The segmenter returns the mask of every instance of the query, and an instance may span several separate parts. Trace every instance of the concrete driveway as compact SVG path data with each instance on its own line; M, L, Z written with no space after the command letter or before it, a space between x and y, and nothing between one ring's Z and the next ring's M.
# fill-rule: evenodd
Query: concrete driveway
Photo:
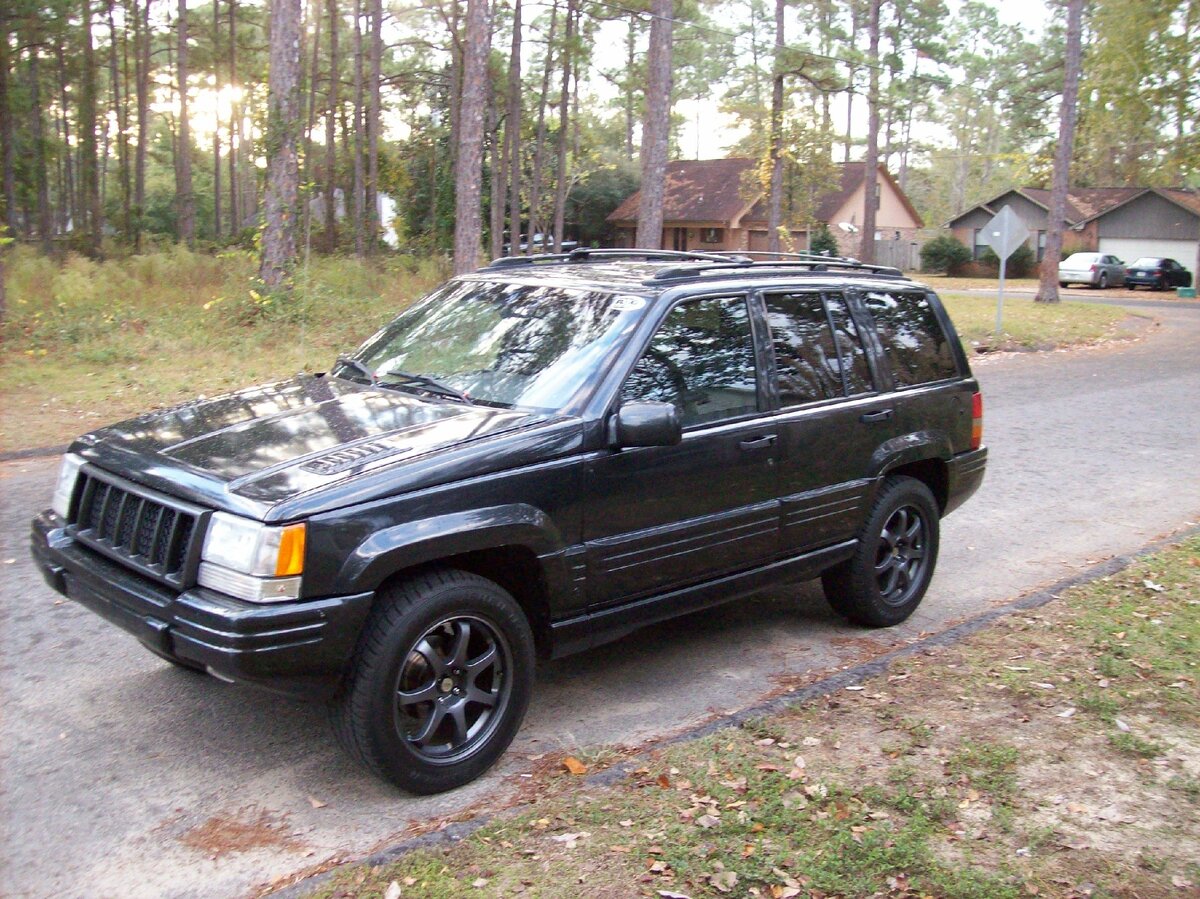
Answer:
M356 858L402 837L408 827L475 807L493 809L517 794L541 753L640 742L755 703L789 682L875 654L925 631L935 631L1036 586L1053 582L1111 554L1129 552L1200 517L1200 304L1166 301L1150 310L1161 322L1136 342L1079 351L984 358L975 365L986 397L985 439L992 449L987 479L978 496L944 523L941 565L922 609L901 628L871 633L846 626L830 614L813 584L782 588L711 612L642 631L612 645L542 667L527 723L500 767L468 788L440 797L417 799L399 794L356 769L335 748L320 710L175 669L141 649L135 640L47 590L33 569L26 548L28 519L49 500L56 460L22 461L0 466L0 687L4 711L0 727L0 885L6 896L242 896L269 882L335 859Z

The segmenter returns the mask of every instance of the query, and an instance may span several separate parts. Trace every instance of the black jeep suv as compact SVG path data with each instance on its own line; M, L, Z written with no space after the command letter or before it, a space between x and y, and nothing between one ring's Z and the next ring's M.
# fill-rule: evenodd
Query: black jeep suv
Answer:
M818 256L754 262L750 257L658 252L577 250L567 255L509 258L448 282L323 372L153 413L83 435L64 458L51 508L33 521L33 553L50 586L137 636L151 651L180 666L330 704L339 740L372 771L410 791L427 794L464 784L493 764L513 738L529 702L536 658L567 654L782 581L820 577L832 608L860 625L889 626L909 617L927 591L938 553L939 521L978 488L985 468L981 398L952 324L934 292L893 270Z

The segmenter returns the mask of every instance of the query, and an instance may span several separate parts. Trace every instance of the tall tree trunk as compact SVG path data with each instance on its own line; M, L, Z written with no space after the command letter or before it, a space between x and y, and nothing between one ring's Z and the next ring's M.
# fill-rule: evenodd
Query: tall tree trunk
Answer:
M862 262L873 263L875 258L876 204L876 191L878 187L879 139L879 65L880 9L882 0L870 0L868 23L868 61L870 66L868 96L868 128L864 178L864 210L860 256Z
M538 97L538 114L529 208L529 220L526 253L531 255L535 252L534 239L541 225L541 196L546 134L546 104L553 64L553 50L558 16L559 0L553 0L546 44L546 55L541 87Z
M626 75L623 101L625 125L625 157L628 162L632 162L634 157L634 140L635 102L634 81L632 75L635 66L636 34L635 28L636 16L631 13L626 38Z
M370 105L367 124L368 155L367 164L367 228L370 239L367 251L374 253L380 237L381 227L379 200L379 147L381 123L382 33L383 5L381 0L372 0L371 35L369 52L370 64Z
M7 227L9 237L16 235L18 229L17 202L15 172L15 137L13 129L13 114L10 107L8 79L9 71L9 33L7 23L0 30L0 154L3 173L4 223Z
M1062 255L1067 195L1070 182L1070 164L1074 143L1082 50L1081 45L1083 0L1068 0L1064 84L1060 107L1059 137L1055 155L1044 257L1040 265L1039 289L1035 301L1047 303L1058 303L1058 268Z
M775 44L769 148L770 174L768 204L768 252L778 253L781 249L780 229L782 216L783 166L782 146L783 142L784 90L783 53L785 46L785 0L775 0Z
M238 84L237 77L236 0L228 0L229 6L228 21L229 33L229 83L231 94L228 165L229 187L229 212L231 227L231 235L236 239L243 227L243 211L240 203L238 174L239 170L238 159L244 155L242 140L242 116L236 93Z
M336 114L338 107L338 92L340 77L338 49L339 25L339 0L327 0L327 11L329 20L330 64L326 122L325 173L326 178L324 235L326 252L333 253L337 248L337 225L335 195L336 187Z
M219 106L214 115L213 142L213 238L219 242L222 235L222 196L221 173L222 168ZM220 66L220 48L221 26L219 14L220 6L219 0L212 0L213 11L212 30L214 90L220 91L221 87Z
M455 190L454 273L461 274L478 268L482 238L482 220L480 183L488 56L490 52L490 9L487 0L468 0L464 43L462 93L459 110L459 135L455 171Z
M498 97L494 82L489 94L489 173L490 177L489 204L489 227L490 259L499 258L503 253L503 231L505 216L505 182L504 161L505 155L501 151L501 133Z
M36 214L38 235L44 251L48 253L52 250L52 225L43 123L43 111L40 98L40 85L39 56L41 48L36 42L29 47L29 86L32 109L32 124L34 151L34 163L36 187Z
M562 57L562 77L559 110L559 128L557 144L556 185L554 201L553 238L553 251L557 253L561 252L565 222L565 208L568 183L567 160L567 151L569 123L570 82L576 23L576 0L568 0L565 19L564 47Z
M315 126L317 89L319 78L319 54L323 17L323 12L320 0L309 0L307 16L310 21L315 21L310 61L308 68L305 110L303 182L305 189L303 199L303 231L306 241L306 255L308 236L311 232L311 204L314 196L311 187L313 180L312 169L314 161L312 134ZM308 33L306 27L301 34Z
M120 147L121 161L122 211L122 232L126 243L132 240L132 167L130 163L129 129L130 123L130 83L129 60L130 34L129 21L136 18L136 10L129 8L133 5L127 2L123 8L126 24L122 32L121 70L124 87L120 109L121 137ZM136 35L136 25L133 30Z
M267 139L269 150L265 207L265 229L263 234L260 276L267 288L276 290L287 286L287 278L295 258L295 228L299 173L297 154L297 137L300 126L299 89L300 60L301 0L270 0L271 19Z
M119 61L119 39L114 20L114 0L107 0L106 9L110 41L110 77L113 108L117 123L117 141L118 178L122 185L122 207L125 211L122 224L122 238L128 240L128 181L123 177L127 169L127 109L124 97L127 92L127 84L123 90Z
M186 0L178 0L178 28L177 75L179 102L178 146L176 153L176 189L177 227L179 240L189 247L194 246L195 230L195 206L192 180L190 124L188 105L188 44Z
M668 150L672 81L672 28L673 0L653 0L648 53L645 113L643 124L641 152L641 187L635 245L640 248L660 249L662 241L664 189Z
M96 83L95 62L91 23L91 0L81 0L83 54L83 70L81 78L79 112L79 128L81 161L80 170L80 183L83 193L83 213L81 217L88 249L93 253L98 253L99 249L102 223L97 162L96 120Z
M137 135L135 155L134 196L134 250L140 253L145 211L145 181L148 137L149 131L149 82L150 48L149 13L151 0L145 0L143 7L139 10L134 0L134 9L137 28L135 57L136 63L136 75Z
M521 209L520 194L521 172L520 131L521 107L521 54L522 0L513 0L513 32L509 63L507 109L505 130L507 163L509 180L509 195L508 200L510 225L509 230L510 255L517 255L521 232Z
M354 243L356 256L363 256L365 251L364 236L365 194L362 137L363 111L363 71L364 67L362 39L361 17L362 13L361 0L354 0L354 72L353 183L353 197Z
M61 35L56 41L55 51L56 55L59 93L59 106L60 110L57 127L64 150L62 154L62 170L60 174L59 191L58 229L60 233L65 233L69 224L77 228L80 220L79 210L81 206L76 189L73 155L70 150L71 145L69 115L70 106L67 90L69 84L63 42Z

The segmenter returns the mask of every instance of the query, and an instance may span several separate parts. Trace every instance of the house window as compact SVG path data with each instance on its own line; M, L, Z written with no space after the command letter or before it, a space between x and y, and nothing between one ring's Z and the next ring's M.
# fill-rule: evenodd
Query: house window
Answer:
M990 247L985 238L985 229L974 229L973 260L979 260L982 256Z
M702 243L711 244L715 244L722 243L724 239L724 229L718 228L702 228L700 239Z
M874 204L877 211L881 205L881 186L877 181L874 187Z
M1036 260L1040 263L1043 259L1045 254L1047 233L1044 229L1037 232L1037 243Z

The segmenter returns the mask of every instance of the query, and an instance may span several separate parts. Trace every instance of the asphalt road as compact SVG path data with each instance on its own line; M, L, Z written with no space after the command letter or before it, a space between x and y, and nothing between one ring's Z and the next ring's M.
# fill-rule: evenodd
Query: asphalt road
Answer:
M1200 304L1167 301L1146 307L1160 322L1133 343L1077 351L984 358L975 367L986 397L985 439L992 451L985 485L970 503L944 522L941 564L924 605L907 624L886 632L863 632L835 620L812 584L786 588L629 636L616 644L543 666L527 723L500 767L470 787L442 797L417 799L401 795L357 770L336 749L319 710L174 669L102 620L51 593L32 569L26 549L28 519L49 500L56 460L31 460L0 465L0 766L0 892L12 896L229 897L330 859L358 857L397 840L410 824L476 807L494 808L519 791L536 755L557 750L637 743L755 703L792 680L866 657L1073 573L1108 555L1131 551L1200 517Z

